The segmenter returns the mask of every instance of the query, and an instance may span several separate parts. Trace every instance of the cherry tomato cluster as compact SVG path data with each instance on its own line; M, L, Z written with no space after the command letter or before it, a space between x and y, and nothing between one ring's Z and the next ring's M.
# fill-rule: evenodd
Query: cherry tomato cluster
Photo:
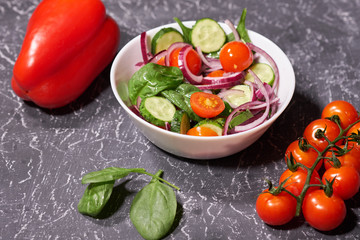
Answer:
M322 111L321 119L314 120L306 127L302 137L290 144L285 153L285 159L288 167L279 178L279 187L273 187L269 180L269 188L259 195L256 204L256 209L259 216L264 222L270 225L284 225L302 213L306 222L317 230L328 231L336 228L344 221L346 214L346 206L344 201L353 197L359 192L360 182L360 117L354 106L348 102L339 100L329 103Z

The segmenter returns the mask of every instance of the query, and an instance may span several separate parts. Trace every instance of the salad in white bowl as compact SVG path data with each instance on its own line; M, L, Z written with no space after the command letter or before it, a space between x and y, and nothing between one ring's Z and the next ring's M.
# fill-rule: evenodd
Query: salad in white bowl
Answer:
M169 152L181 156L200 159L206 159L226 156L242 150L258 139L283 111L291 100L295 86L295 79L293 69L286 55L272 42L259 34L245 29L245 9L236 28L229 20L219 23L209 18L188 22L182 22L175 17L176 23L162 26L143 33L128 43L119 53L115 59L111 71L111 84L115 96L146 137L156 145Z

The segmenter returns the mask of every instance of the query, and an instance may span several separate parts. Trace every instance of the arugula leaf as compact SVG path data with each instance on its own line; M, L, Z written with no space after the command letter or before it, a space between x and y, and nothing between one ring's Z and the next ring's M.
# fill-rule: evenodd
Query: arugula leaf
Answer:
M115 180L110 181L96 183L92 183L88 185L81 199L78 204L78 210L80 213L95 217L99 214L106 204L111 196Z
M191 33L192 29L185 26L179 18L175 17L173 19L177 22L181 29L183 33L184 41L187 43L191 44Z
M140 191L135 197L132 203L130 211L130 218L133 224L142 237L146 239L160 239L166 235L171 228L175 218L177 206L176 196L172 188L160 182L157 178L153 177L149 184L142 189ZM159 177L163 171L159 170L155 176Z
M93 183L105 182L119 179L125 177L130 173L144 173L146 169L140 168L134 168L126 169L128 168L108 167L110 168L106 168L99 171L91 172L83 176L82 180L82 184Z
M184 79L183 75L180 69L176 67L169 67L160 65L153 63L148 63L136 72L133 75L129 81L128 90L129 88L129 96L131 103L135 105L138 97L142 99L149 97L154 96L163 91L169 89L174 89L178 86L183 83Z

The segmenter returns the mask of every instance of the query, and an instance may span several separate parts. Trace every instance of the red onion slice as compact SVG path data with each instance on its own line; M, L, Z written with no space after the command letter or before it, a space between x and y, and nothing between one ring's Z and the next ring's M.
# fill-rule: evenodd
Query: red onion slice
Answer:
M170 66L170 55L172 52L173 51L178 48L182 48L186 46L191 46L190 44L182 42L176 42L172 44L168 47L167 52L167 54L165 58L165 62L166 66Z
M201 85L193 85L195 86L201 90L210 89L220 89L229 88L242 83L241 82L240 80L237 81L230 82L224 83L213 84Z
M226 75L222 77L204 77L202 83L205 84L215 84L228 83L236 81L239 81L244 79L245 73L243 72L238 72L236 73L231 73L230 75Z
M159 52L152 57L149 61L149 62L153 63L157 63L162 57L166 57L167 53L168 54L167 50L163 50Z
M186 79L192 84L201 84L203 80L203 76L201 75L196 75L192 73L188 67L187 61L186 57L189 52L190 51L192 50L192 46L189 45L182 48L181 49L179 53L179 60L178 58L179 63L179 67L183 74L185 78Z
M246 43L249 47L252 50L256 52L265 57L265 58L269 63L273 69L274 71L275 77L274 82L272 87L273 89L277 89L279 82L279 71L277 65L271 56L266 52L262 49L258 47L251 43Z
M148 47L147 35L146 32L142 32L140 36L141 54L142 52L143 61L145 64L148 63L149 57L152 57L152 55L149 50Z
M237 41L241 41L240 35L239 34L235 27L232 23L231 21L227 20L225 20L225 24L230 28L234 36L236 42Z

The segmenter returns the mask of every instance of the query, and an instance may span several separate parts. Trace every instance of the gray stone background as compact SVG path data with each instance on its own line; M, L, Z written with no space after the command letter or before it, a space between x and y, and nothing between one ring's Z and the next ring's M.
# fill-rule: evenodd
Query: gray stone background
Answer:
M359 194L347 201L348 215L339 229L326 233L317 231L307 225L301 217L282 227L270 227L261 221L255 211L256 195L265 188L264 178L277 181L285 166L283 155L287 145L301 135L306 125L312 120L320 117L321 109L332 100L341 99L349 101L360 110L359 91L360 87L359 0L304 0L256 1L194 0L169 1L157 0L104 0L108 12L117 22L121 30L121 47L141 32L166 23L172 23L175 16L183 20L195 20L206 16L221 21L228 19L237 23L243 8L248 8L247 27L271 39L286 53L294 67L297 82L294 96L286 111L260 139L246 150L226 158L204 161L185 159L168 154L152 144L137 131L113 96L109 83L109 66L79 99L65 108L54 110L41 109L16 97L10 86L13 66L20 50L28 19L39 2L34 0L0 0L0 102L1 107L0 132L0 239L142 239L129 220L130 203L135 195L150 179L146 176L132 175L117 183L111 205L107 207L113 212L99 220L86 217L77 212L77 204L87 186L81 185L81 178L85 173L112 166L121 167L142 167L154 174L159 168L164 170L164 178L183 189L177 195L179 206L177 226L165 239L359 239L360 205Z

